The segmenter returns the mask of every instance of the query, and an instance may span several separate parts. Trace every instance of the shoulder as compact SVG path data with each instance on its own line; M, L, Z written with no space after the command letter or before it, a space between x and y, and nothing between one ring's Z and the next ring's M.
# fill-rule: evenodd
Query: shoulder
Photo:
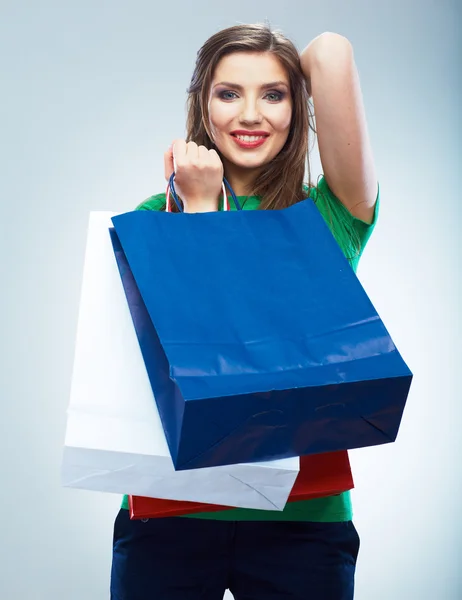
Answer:
M366 222L354 216L336 196L330 188L324 176L322 174L318 179L317 184L306 189L330 230L339 245L346 256L355 267L374 229L378 219L380 200L380 189L377 195L373 218L371 223Z
M148 198L136 207L135 210L142 210L161 211L165 209L166 201L166 194L161 192L160 194L154 195Z

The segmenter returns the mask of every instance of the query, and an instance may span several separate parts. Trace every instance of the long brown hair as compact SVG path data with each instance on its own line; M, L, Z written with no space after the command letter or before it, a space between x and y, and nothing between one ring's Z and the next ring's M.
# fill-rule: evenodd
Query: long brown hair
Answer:
M309 136L310 130L315 131L312 122L313 115L297 49L291 41L278 31L272 31L267 24L244 24L230 27L218 32L208 39L198 52L194 71L188 91L187 112L187 141L192 141L209 149L214 148L209 126L208 101L210 89L215 69L222 57L235 52L270 52L277 57L286 71L289 79L292 101L292 116L288 138L283 148L271 162L266 165L254 183L251 194L262 198L260 209L279 209L288 207L301 200L307 198L309 193L304 186L305 165L308 171L308 188L310 188Z

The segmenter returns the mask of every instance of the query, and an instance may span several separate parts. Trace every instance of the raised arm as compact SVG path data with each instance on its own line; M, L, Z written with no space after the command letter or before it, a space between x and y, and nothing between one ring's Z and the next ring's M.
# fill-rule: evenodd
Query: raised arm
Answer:
M351 44L346 38L334 33L324 33L312 41L300 55L302 68L307 80L313 99L319 150L324 176L330 188L335 195L354 216L368 223L372 222L378 186L374 162L367 129L366 119L359 79Z

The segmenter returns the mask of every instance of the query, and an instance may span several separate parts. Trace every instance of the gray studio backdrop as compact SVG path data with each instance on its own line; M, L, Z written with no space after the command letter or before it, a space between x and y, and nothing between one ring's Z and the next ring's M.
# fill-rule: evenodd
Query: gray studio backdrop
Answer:
M240 22L268 21L288 34L301 50L311 38L327 30L344 34L354 43L381 185L382 205L380 220L360 266L359 277L416 376L397 443L352 453L356 484L354 495L355 519L362 538L356 593L357 600L456 600L462 598L460 499L461 495L460 274L461 61L460 0L393 0L386 2L359 0L286 1L178 2L80 0L76 2L3 0L0 5L1 128L0 132L1 386L0 600L100 600L108 598L112 527L121 497L61 488L59 476L71 377L88 214L92 210L128 211L147 196L164 190L163 153L173 139L184 134L185 94L197 50L205 39L219 29ZM315 176L321 170L314 152Z

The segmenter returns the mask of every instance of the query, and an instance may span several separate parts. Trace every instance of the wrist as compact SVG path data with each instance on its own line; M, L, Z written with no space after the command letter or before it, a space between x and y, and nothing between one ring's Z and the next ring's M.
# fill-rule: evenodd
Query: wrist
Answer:
M199 199L192 199L184 200L184 213L201 213L214 212L218 211L219 203L219 197L212 199L202 197Z

